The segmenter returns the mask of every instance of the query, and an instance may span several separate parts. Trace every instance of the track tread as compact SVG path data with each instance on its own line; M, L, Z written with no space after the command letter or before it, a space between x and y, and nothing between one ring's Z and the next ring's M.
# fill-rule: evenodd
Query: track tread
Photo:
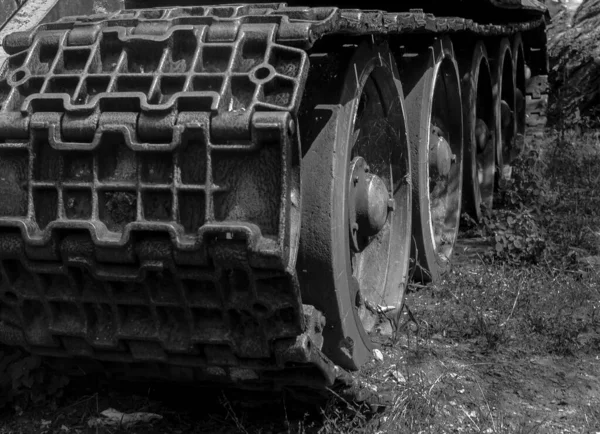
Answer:
M531 78L527 84L526 95L526 122L528 129L528 133L533 133L545 127L547 123L547 112L549 89L547 75L539 75Z

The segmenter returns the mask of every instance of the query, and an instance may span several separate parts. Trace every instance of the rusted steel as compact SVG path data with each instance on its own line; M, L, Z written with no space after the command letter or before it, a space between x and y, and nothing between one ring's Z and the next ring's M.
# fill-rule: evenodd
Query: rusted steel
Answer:
M449 267L453 249L458 233L462 193L463 139L460 78L453 46L449 36L435 41L430 50L414 53L409 46L404 54L404 65L402 78L406 99L408 129L411 136L411 150L415 160L413 164L424 169L412 172L413 200L413 227L416 234L412 248L416 275L423 281L436 281ZM444 167L446 173L438 173L438 165ZM437 77L444 77L443 81Z
M3 45L3 41L6 35L16 32L30 30L34 27L43 23L55 21L66 15L78 15L91 14L95 10L100 10L104 12L113 12L122 8L122 0L79 0L75 1L53 0L4 0L0 2L0 71L8 55L4 50Z
M465 50L458 62L460 69L464 112L463 119L465 152L464 181L463 193L464 197L463 206L465 211L478 221L482 218L481 204L488 209L492 209L495 180L495 164L496 160L495 139L496 121L493 101L492 78L489 65L487 50L482 42L478 41L473 50Z
M9 326L23 329L21 343L34 352L50 355L76 355L124 361L151 361L206 367L232 367L204 373L221 381L238 379L235 366L244 366L248 382L257 381L262 371L282 369L289 362L328 366L312 349L292 263L295 246L290 237L299 231L296 206L290 202L299 194L295 117L307 71L306 52L275 43L275 24L241 24L234 38L205 41L211 27L184 25L157 36L152 33L161 25L141 23L134 29L107 27L100 32L93 27L38 31L27 51L11 56L3 84L6 91L0 114L3 142L0 146L4 202L0 209L0 254L4 276L2 294ZM325 384L331 384L331 367L323 368Z
M310 8L300 7L288 7L284 2L271 4L224 6L203 6L184 8L166 8L146 10L125 10L111 14L64 18L56 22L41 25L33 31L13 33L5 39L5 50L11 54L26 49L32 42L36 32L53 31L64 32L77 28L76 34L85 39L84 34L97 33L107 28L130 28L133 35L144 35L146 40L158 40L167 38L170 33L182 26L208 26L206 40L213 42L219 41L230 42L235 39L241 24L268 25L277 25L276 40L281 43L308 49L320 37L335 34L350 34L354 35L377 34L468 32L483 36L506 35L527 31L539 27L545 19L541 17L530 21L501 24L480 24L468 19L452 17L438 17L420 10L398 13L340 9L333 7ZM77 40L70 40L67 45L77 45Z
M4 26L12 17L18 10L21 6L20 1L14 0L7 0L0 3L0 31Z

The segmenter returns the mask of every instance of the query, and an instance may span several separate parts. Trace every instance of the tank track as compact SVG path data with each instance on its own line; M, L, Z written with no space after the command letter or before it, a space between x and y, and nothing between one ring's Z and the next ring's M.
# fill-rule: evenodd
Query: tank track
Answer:
M0 341L42 355L92 358L101 361L152 366L171 377L256 387L298 386L323 389L348 376L320 352L325 319L314 307L303 305L295 267L299 219L299 143L296 120L309 69L306 51L325 36L460 33L493 36L527 31L543 25L543 18L509 25L484 25L462 18L439 18L416 9L406 13L294 7L277 4L126 10L114 14L70 17L6 37L3 48L10 54L0 81L0 256Z
M547 114L549 91L548 74L541 74L532 77L528 83L526 91L526 107L527 117L526 119L529 135L544 129L547 123Z

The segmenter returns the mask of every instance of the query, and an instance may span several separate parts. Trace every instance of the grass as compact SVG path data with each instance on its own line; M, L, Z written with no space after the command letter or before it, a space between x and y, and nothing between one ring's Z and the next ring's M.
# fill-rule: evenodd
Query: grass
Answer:
M220 433L509 433L600 432L600 266L589 265L600 255L600 144L594 135L580 136L566 134L562 140L552 133L534 140L522 159L514 167L514 181L498 194L502 208L488 214L485 224L469 228L469 233L495 240L507 237L501 251L494 247L475 261L457 263L440 284L411 287L406 302L417 323L409 323L394 338L382 344L383 362L373 360L358 374L379 390L392 393L394 404L377 414L367 414L354 405L333 396L327 405L318 410L281 397L265 405L254 399L243 401L214 392L190 391L195 400L177 399L184 392L146 384L123 390L109 386L73 389L53 412L33 411L0 422L0 434L23 432L65 432L63 425L71 432ZM110 428L90 431L85 422L110 406L122 411L149 411L163 415L162 421L137 429ZM40 431L40 420L52 421L45 431ZM504 227L509 216L516 222L510 227ZM527 250L535 241L536 249Z
M597 356L600 343L600 323L598 319L599 290L595 281L538 267L504 268L482 264L479 268L457 269L441 284L410 294L408 302L419 323L418 336L403 336L398 344L385 350L384 365L373 364L362 374L377 386L393 382L396 389L395 405L381 416L353 430L339 417L334 425L329 418L320 432L328 433L341 432L415 432L540 433L553 432L543 419L548 414L544 408L556 397L553 391L555 375L561 375L554 358L569 364L577 364L579 359ZM566 423L584 429L576 419L587 417L593 427L600 427L600 419L594 407L585 407L587 396L579 400L575 394L569 405L580 408ZM521 412L506 403L510 395L535 388L546 397L525 396L523 400L539 410ZM532 368L531 359L550 357L552 376L538 376ZM600 401L600 390L596 389L596 406ZM599 375L597 368L591 375Z

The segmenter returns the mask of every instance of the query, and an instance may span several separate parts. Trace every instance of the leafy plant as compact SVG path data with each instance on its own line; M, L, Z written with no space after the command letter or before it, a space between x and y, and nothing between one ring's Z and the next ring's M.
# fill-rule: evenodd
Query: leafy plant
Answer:
M503 210L495 213L493 215L484 217L484 225L486 230L495 242L494 249L486 254L489 259L497 259L504 260L512 264L516 264L526 262L538 263L542 258L546 249L547 243L544 230L540 225L531 209L524 207L516 211Z
M547 214L546 207L550 198L548 180L545 175L546 166L541 157L539 149L532 147L525 150L524 154L515 161L512 170L512 177L501 182L497 196L495 210L484 209L483 226L483 235L492 238L494 248L485 257L491 261L502 260L512 264L540 262L551 246L548 240L545 226Z
M44 365L42 360L39 356L28 355L17 349L0 346L0 410L10 406L23 408L29 406L48 402L61 397L64 389L69 381L68 377L54 372Z

